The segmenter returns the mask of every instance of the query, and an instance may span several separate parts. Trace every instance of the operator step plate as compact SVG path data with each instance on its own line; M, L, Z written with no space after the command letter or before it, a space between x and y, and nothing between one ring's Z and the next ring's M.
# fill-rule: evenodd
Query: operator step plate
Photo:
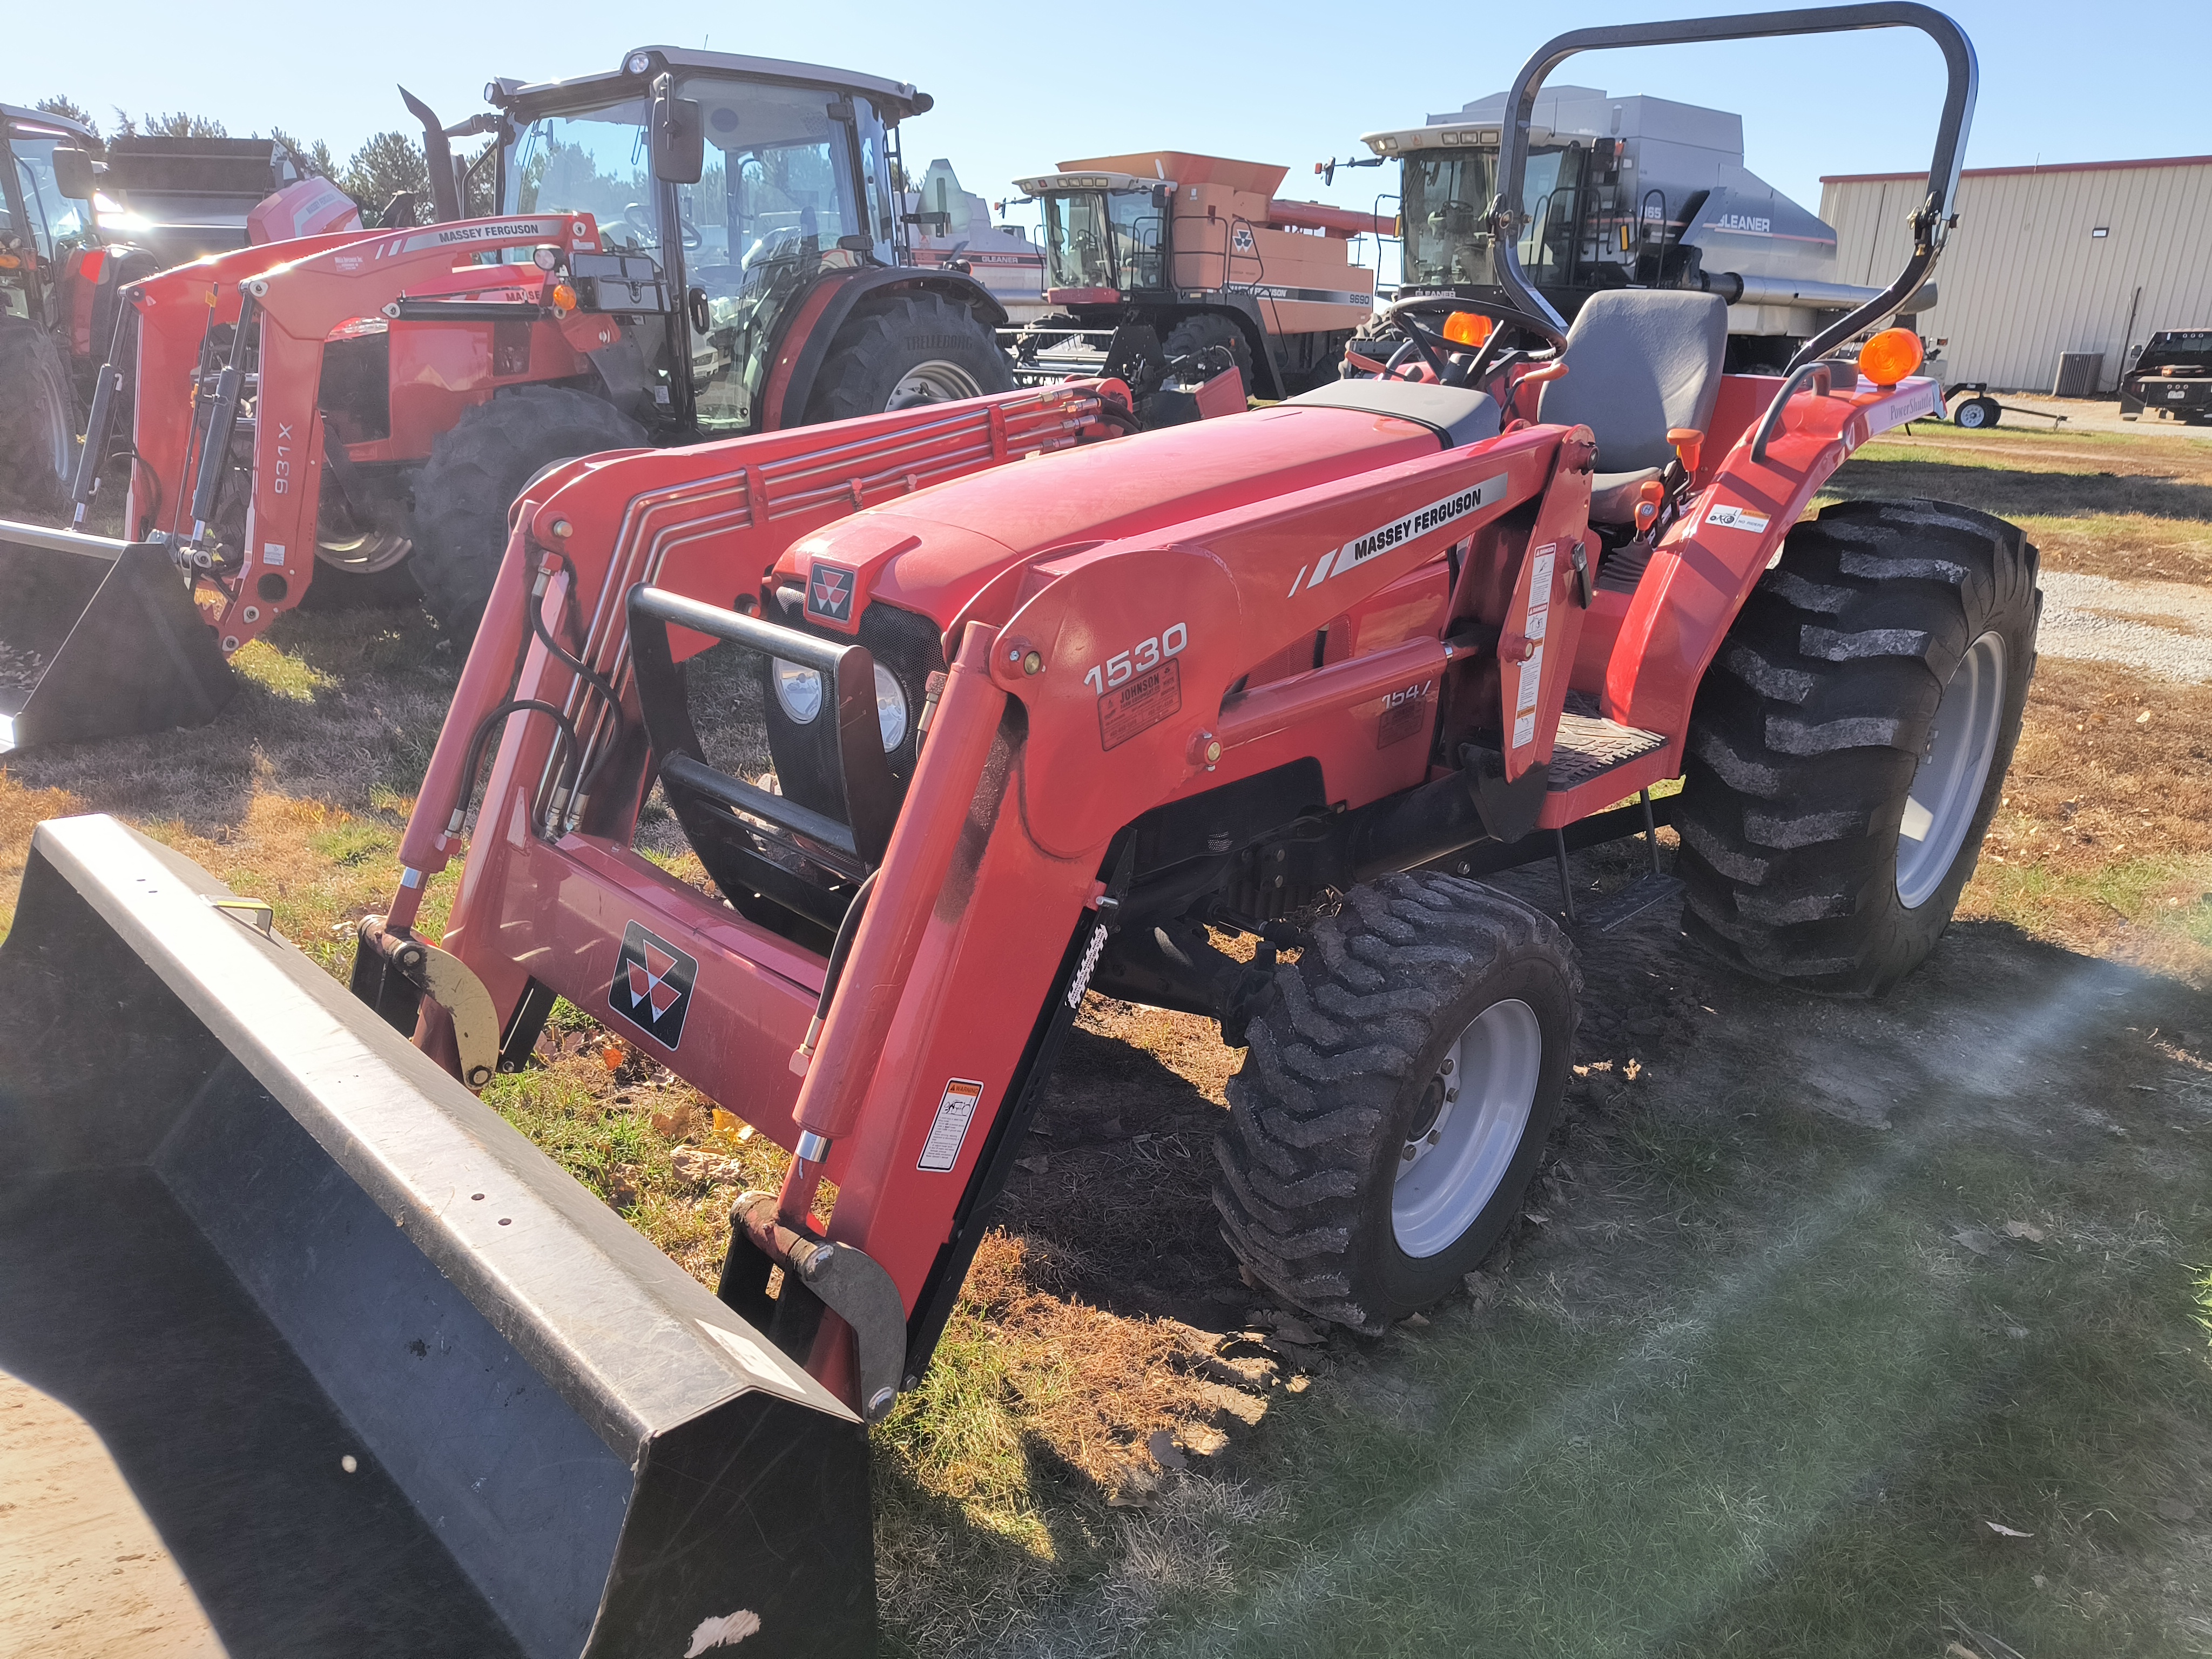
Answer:
M1561 714L1550 768L1548 790L1554 793L1573 789L1605 773L1663 747L1666 738L1660 733L1628 726L1596 714L1595 700L1571 693L1565 710Z

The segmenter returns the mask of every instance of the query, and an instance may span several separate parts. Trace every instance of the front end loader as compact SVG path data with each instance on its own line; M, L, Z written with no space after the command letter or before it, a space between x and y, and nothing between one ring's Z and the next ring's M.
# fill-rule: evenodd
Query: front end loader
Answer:
M351 990L198 1023L213 1042L138 1074L187 1079L196 1119L125 1137L201 1235L237 1230L331 1278L320 1316L345 1325L363 1261L429 1260L473 1306L507 1305L507 1236L483 1227L509 1147L459 1092L523 1065L556 999L566 999L790 1153L781 1188L738 1200L716 1297L683 1312L796 1390L787 1449L745 1442L695 1489L702 1535L734 1512L759 1540L714 1584L758 1653L865 1650L865 1633L765 1604L771 1586L867 1553L864 1508L823 1498L821 1533L787 1534L770 1480L804 1461L841 1492L860 1477L827 1446L921 1378L1086 989L1209 1016L1244 1054L1216 1147L1221 1231L1254 1279L1313 1316L1374 1333L1449 1294L1516 1216L1560 1106L1583 993L1571 937L1680 891L1692 939L1750 973L1826 995L1879 996L1936 948L2001 794L2035 657L2036 555L2014 526L1939 501L1849 502L1803 516L1850 453L1938 403L1908 331L1875 332L1854 362L1825 354L1909 298L1942 248L1974 91L1972 47L1940 13L1884 3L1583 32L1548 43L1510 94L1525 113L1544 75L1577 50L1882 27L1917 27L1942 49L1951 80L1911 261L1896 284L1780 378L1724 374L1724 301L1714 295L1598 295L1567 329L1504 258L1509 326L1540 342L1495 355L1436 330L1434 375L1346 381L1236 416L1088 442L945 479L916 465L880 498L789 536L774 530L777 500L833 497L851 477L848 428L568 465L524 491L492 599L408 824L392 909L361 923ZM244 963L283 954L108 825L42 828L33 891L0 964L26 981L7 1054L89 1032L139 959L194 1011L208 1001L144 933L177 906L225 951L194 959L241 1009L264 988ZM1480 878L1618 836L1679 830L1676 866L1566 926ZM266 1167L228 1134L244 1068L337 1167L316 1205L197 1205L189 1163L240 1184ZM382 1370L313 1376L343 1416L368 1413L481 1458L483 1430L410 1388L400 1326L360 1321ZM27 1066L9 1120L43 1172L80 1169L83 1106ZM684 1586L623 1602L601 1585L591 1651L656 1651L623 1621L676 1632L711 1604ZM554 1310L539 1328L486 1317L565 1401L574 1387ZM647 804L674 816L708 879L686 883L637 849ZM315 1360L276 1271L239 1269L282 1346ZM686 667L713 652L759 685L759 730ZM386 1452L416 1515L444 1516L451 1479ZM1105 435L1099 389L1058 390L1071 437ZM422 911L428 878L466 854L449 921L434 931ZM591 1338L647 1316L626 1291L596 1286ZM89 991L67 945L118 939ZM342 1231L360 1191L398 1225ZM477 1136L449 1153L423 1103ZM450 1554L494 1607L486 1561ZM635 1453L629 1418L599 1438Z

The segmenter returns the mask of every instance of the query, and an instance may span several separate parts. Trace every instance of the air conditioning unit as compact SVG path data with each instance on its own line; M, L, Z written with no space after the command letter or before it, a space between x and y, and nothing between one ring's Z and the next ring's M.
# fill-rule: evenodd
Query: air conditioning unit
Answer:
M2059 398L2090 398L2096 395L2100 387L2103 353L2061 352L2053 395Z

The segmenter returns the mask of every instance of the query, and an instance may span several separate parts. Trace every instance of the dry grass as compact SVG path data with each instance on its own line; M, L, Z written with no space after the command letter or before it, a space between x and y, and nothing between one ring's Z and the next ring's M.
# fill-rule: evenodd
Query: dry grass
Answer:
M2005 796L1959 914L2007 921L2034 936L2212 986L2212 689L2148 681L2124 668L2045 658L2039 665Z
M2023 526L2041 552L2045 568L2127 580L2159 580L2212 584L2212 443L2116 435L2007 434L2002 439L1926 427L1887 435L1860 450L1838 474L1824 496L1923 496L1950 501L2012 519Z

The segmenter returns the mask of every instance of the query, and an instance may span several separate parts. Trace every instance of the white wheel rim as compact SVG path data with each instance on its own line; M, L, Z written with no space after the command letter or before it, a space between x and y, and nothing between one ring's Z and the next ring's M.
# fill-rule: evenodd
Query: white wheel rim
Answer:
M1463 1237L1498 1192L1513 1163L1529 1122L1541 1070L1544 1039L1535 1012L1526 1002L1510 998L1490 1006L1467 1028L1447 1052L1430 1087L1442 1093L1433 1121L1402 1147L1392 1197L1392 1224L1397 1245L1409 1257L1427 1258L1443 1252Z
M356 574L374 574L403 562L412 551L411 539L379 531L368 531L352 538L318 539L317 556L325 564Z
M1896 886L1901 903L1908 909L1918 908L1941 888L1971 827L1988 779L2001 729L2007 684L2007 650L2000 635L1988 631L1972 643L1946 687L1903 811L1896 864Z
M982 388L969 372L956 363L943 360L932 360L915 366L894 387L885 404L885 413L927 404L969 398L981 395Z

